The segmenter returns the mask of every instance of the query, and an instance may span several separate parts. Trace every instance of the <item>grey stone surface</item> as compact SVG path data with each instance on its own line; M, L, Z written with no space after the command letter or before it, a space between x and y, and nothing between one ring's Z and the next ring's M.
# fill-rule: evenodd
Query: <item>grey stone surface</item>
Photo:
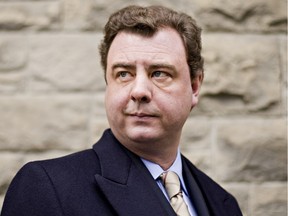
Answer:
M236 182L243 181L254 182L277 181L287 181L287 131L285 119L277 119L279 120L268 119L264 120L260 119L256 119L252 120L233 120L220 123L217 129L218 138L217 141L215 167L218 176L221 181L229 181Z
M0 92L12 92L23 91L25 83L26 78L26 74L22 72L25 67L28 63L28 58L27 37L16 34L7 34L0 34Z
M192 151L196 149L208 149L212 146L209 145L212 137L212 127L211 122L208 118L198 119L192 115L191 115L189 119L186 122L183 128L182 133L183 134L181 138L181 146L182 150L187 151L187 152Z
M253 204L251 215L255 216L259 216L263 215L268 216L283 216L287 215L287 185L285 184L269 183L270 184L256 185L254 186L251 192L252 196Z
M274 114L279 114L281 109L279 104L281 100L280 68L279 50L277 48L277 39L273 37L249 35L215 34L210 34L203 37L203 43L204 51L203 55L206 61L205 76L204 84L201 91L201 101L197 108L198 111L214 115L233 114L243 114L259 112Z
M63 4L64 18L64 28L68 30L79 30L79 29L87 31L101 31L111 13L121 8L132 4L137 5L154 5L152 4L160 5L164 5L175 9L176 10L184 10L187 6L187 0L180 0L176 1L172 0L145 0L147 1L139 0L117 0L119 1L111 0L96 0L98 1L90 0L62 0ZM189 3L189 4L193 4L195 2L193 1Z
M219 32L223 31L232 32L261 32L265 33L270 32L287 32L287 2L284 0L266 1L268 0L247 0L241 1L219 0L196 0L199 8L196 12L196 16L198 17L200 21L207 31L212 31ZM193 9L194 5L193 3L188 5Z
M12 71L16 71L22 68L27 64L28 60L27 41L25 36L21 36L17 34L1 34L0 37L0 69L1 73L11 72Z
M84 148L88 143L88 127L89 99L87 98L75 95L55 96L47 95L45 96L14 96L16 97L7 96L0 97L0 114L1 118L0 125L0 149L5 150L28 150L61 149L75 149L73 150Z
M103 90L105 87L105 83L103 79L103 72L100 66L98 51L99 42L100 42L99 34L71 34L54 34L56 35L48 34L40 34L42 35L32 36L29 37L30 47L30 63L26 69L26 73L30 73L30 77L27 89L30 91L37 91L35 92L44 91L80 91Z
M100 115L96 116L94 116L93 119L92 118L90 122L91 126L91 130L90 135L91 133L90 139L90 143L94 143L99 140L103 133L105 129L109 128L109 125L106 116Z
M17 1L1 2L0 0L0 30L14 31L15 30L45 30L49 29L51 30L60 28L60 1L47 1L29 2Z

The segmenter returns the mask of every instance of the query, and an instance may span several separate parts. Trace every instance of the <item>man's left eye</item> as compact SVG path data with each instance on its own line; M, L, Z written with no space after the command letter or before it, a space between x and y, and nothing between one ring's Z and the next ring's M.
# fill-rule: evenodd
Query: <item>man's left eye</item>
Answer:
M154 73L153 71L152 77L162 77L167 76L167 73L160 71L155 71Z

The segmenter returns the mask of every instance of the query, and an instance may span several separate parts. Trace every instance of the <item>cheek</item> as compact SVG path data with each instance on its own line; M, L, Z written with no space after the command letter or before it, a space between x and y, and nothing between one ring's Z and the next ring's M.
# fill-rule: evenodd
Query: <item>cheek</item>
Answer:
M188 89L185 91L181 91L172 98L170 99L171 101L171 106L170 104L172 110L171 111L174 118L179 119L180 122L185 121L188 117L190 113L192 105L192 91L188 91L190 90Z
M189 115L191 109L192 101L192 94L186 93L188 92L184 93L182 90L179 94L171 94L165 95L165 97L157 98L159 99L157 104L159 109L169 118L177 119L178 118L187 118L185 117Z
M179 110L179 111L183 110L185 111L186 109L190 110L192 103L193 96L192 87L191 89L189 85L184 84L177 88L176 88L170 91L166 96L168 95L167 101L173 108Z
M115 89L111 87L107 87L106 89L105 98L105 103L106 109L108 112L112 112L111 114L113 114L113 112L119 111L121 111L124 106L125 106L127 99L127 94L123 91Z

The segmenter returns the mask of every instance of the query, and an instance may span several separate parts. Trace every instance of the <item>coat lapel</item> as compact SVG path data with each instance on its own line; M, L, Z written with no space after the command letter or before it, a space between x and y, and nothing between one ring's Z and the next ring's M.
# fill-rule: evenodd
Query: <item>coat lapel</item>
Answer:
M107 130L97 144L93 147L99 159L101 167L101 174L96 174L95 177L97 183L100 189L118 214L119 215L135 215L144 216L159 215L176 216L173 210L149 172L138 157L123 147L116 139L110 130Z
M187 163L183 160L182 161L183 171L183 175L185 183L186 186L192 203L195 208L198 215L205 216L209 216L210 214L204 198L201 191L192 174L188 167Z
M209 211L210 215L219 216L242 215L238 205L235 199L227 192L223 189L215 182L207 176L202 172L197 169L192 163L182 156L184 167L188 172L186 173L191 173L192 181L194 181L201 192L203 202L206 203L207 208ZM204 211L201 215L206 215L205 210L205 206L201 205L201 201L198 196L193 198L196 202L201 211ZM189 193L193 193L195 185L188 183L190 189ZM229 213L226 212L229 208ZM229 203L233 201L235 203ZM236 212L233 215L232 212ZM200 192L196 192L196 194L198 193ZM189 179L189 175L188 176Z

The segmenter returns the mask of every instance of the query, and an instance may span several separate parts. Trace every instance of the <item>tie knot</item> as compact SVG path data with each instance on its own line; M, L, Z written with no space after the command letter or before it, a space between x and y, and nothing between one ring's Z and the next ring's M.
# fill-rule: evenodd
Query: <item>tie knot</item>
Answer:
M180 187L180 181L178 176L175 172L171 171L167 171L169 172L164 172L161 176L164 186L170 199L175 196L179 194L181 192Z

